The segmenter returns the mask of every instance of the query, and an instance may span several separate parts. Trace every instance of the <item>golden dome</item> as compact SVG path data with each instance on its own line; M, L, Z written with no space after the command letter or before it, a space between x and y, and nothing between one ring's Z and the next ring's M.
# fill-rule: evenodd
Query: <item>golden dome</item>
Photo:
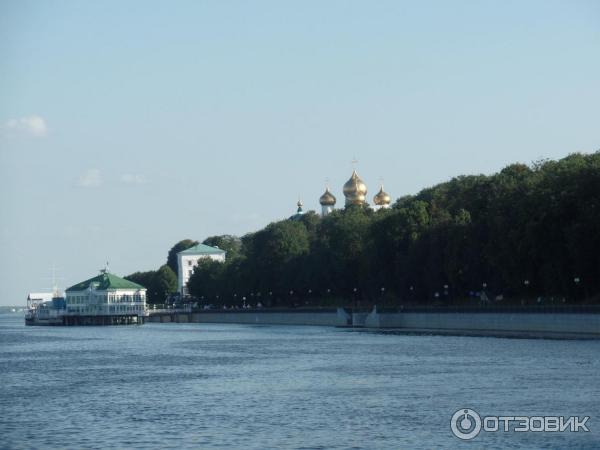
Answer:
M346 205L354 204L359 205L364 204L366 200L367 187L360 177L358 175L355 170L354 170L350 179L344 184L343 191L344 195L346 199Z
M388 206L391 202L391 198L383 189L383 185L381 185L379 192L374 196L373 200L376 206Z
M320 197L319 201L322 206L334 206L336 202L336 200L335 196L331 193L328 187L327 186L325 193Z

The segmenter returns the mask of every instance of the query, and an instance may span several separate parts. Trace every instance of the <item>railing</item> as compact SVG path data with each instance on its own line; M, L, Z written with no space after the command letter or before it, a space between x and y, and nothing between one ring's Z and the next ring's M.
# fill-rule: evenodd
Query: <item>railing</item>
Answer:
M527 313L554 314L559 313L600 314L600 305L526 305L522 306L516 305L512 306L506 305L482 305L478 306L422 306L378 307L377 311L381 313L399 313L403 312L408 313Z
M147 308L147 312L149 315L162 314L187 313L192 313L192 305L182 305L178 306L168 305L149 305Z
M31 309L26 312L26 317L31 318L36 317L41 319L58 318L65 316L73 317L74 316L129 316L133 315L142 316L146 316L148 311L141 308L137 308L133 310L125 311L111 311L104 308L92 311L70 311L66 309L38 308L36 309Z

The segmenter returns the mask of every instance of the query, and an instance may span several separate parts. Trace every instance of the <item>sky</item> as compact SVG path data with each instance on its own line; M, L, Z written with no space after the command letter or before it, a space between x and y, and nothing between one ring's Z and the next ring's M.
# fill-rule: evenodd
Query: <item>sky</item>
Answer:
M121 275L160 267L172 245L184 238L200 240L215 234L241 235L293 214L299 197L307 210L321 210L318 201L327 181L342 206L342 186L352 172L352 159L373 196L382 180L393 199L464 174L491 174L512 163L561 158L573 152L593 152L600 148L600 2L596 1L288 1L104 1L100 2L4 0L0 6L0 305L24 304L28 292L49 290L53 265L62 288L93 276L109 260L111 272Z

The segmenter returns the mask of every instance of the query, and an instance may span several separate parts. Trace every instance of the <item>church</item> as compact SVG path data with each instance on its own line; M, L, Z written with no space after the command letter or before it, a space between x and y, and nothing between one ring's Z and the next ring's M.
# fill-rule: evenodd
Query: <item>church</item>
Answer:
M351 178L343 185L343 194L345 198L345 206L352 205L367 205L366 199L367 197L367 186L354 169ZM321 206L321 215L324 217L331 213L335 208L337 199L327 186L325 191L318 200ZM389 194L384 191L382 184L377 194L373 197L374 209L376 210L390 208L391 202L391 198ZM300 199L297 204L297 213L290 217L291 220L297 220L304 214L302 201Z

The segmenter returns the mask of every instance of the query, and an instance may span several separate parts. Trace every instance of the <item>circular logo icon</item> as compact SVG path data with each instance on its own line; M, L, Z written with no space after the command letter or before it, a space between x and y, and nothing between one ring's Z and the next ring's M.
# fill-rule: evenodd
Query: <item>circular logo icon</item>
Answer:
M471 409L465 408L467 409L460 409L454 413L451 419L451 429L453 434L460 439L465 440L470 440L476 437L481 430L481 419L478 413Z

